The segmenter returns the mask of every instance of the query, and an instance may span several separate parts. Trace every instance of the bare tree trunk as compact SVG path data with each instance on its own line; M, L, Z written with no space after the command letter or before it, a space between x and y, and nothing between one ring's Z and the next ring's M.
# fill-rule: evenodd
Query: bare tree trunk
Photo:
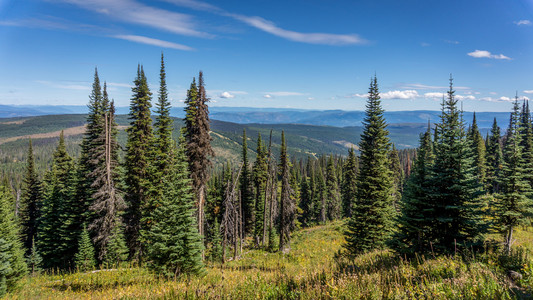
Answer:
M510 228L508 230L505 243L505 249L508 255L512 254L511 253L511 250L513 234L513 228L511 225Z

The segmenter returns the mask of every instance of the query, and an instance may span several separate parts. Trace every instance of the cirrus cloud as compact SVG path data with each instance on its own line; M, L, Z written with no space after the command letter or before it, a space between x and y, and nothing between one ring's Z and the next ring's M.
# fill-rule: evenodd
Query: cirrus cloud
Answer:
M529 20L521 20L513 22L515 24L519 26L524 25L530 25L533 23Z

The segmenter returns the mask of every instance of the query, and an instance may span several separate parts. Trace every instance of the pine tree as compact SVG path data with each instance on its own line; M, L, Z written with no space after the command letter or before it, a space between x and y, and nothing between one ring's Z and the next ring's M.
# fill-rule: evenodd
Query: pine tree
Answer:
M262 236L264 230L265 200L266 195L265 193L266 187L266 183L268 175L267 155L266 150L261 138L261 134L259 132L257 142L257 153L256 160L253 166L252 173L253 183L255 191L255 229L254 233L256 242L256 246L259 246L260 240Z
M93 234L93 240L97 250L99 262L106 256L107 246L114 229L117 225L118 216L126 207L123 199L117 188L118 175L116 170L118 167L118 152L119 146L117 140L117 134L118 132L114 114L114 103L109 103L106 85L104 82L103 96L103 100L107 107L102 116L103 129L95 140L95 144L91 150L92 156L95 161L99 161L95 165L96 167L90 175L94 180L91 186L95 192L92 196L93 201L90 207L92 214L92 221L88 228Z
M154 223L146 234L146 239L149 243L146 247L149 267L156 272L168 277L174 277L184 274L202 274L204 270L202 259L202 251L203 247L201 238L198 233L196 221L194 217L193 194L191 190L187 167L184 144L184 139L181 138L170 173L163 178L166 187L160 205L154 209L152 219Z
M12 192L5 184L1 184L0 187L0 298L6 291L8 292L12 290L20 279L27 273L27 267L24 258L24 252L22 242L20 239L20 228L15 219L13 205L14 201Z
M524 171L524 163L522 154L523 148L521 145L522 135L520 128L520 120L518 99L515 99L513 111L511 114L506 143L504 149L504 160L501 179L501 195L497 195L497 224L500 230L504 235L504 243L506 252L510 254L513 241L513 232L515 227L525 222L527 216L533 216L533 202L530 197L532 193L531 187L528 183Z
M196 196L197 218L198 222L199 234L204 237L204 207L207 182L209 178L209 168L211 165L210 157L214 157L214 152L210 144L211 138L209 134L210 128L209 113L207 104L209 100L206 94L205 86L202 72L200 70L198 82L197 86L194 79L187 94L187 98L185 102L185 110L186 114L185 121L186 154L188 159L190 174L192 181L192 185Z
M282 131L280 161L281 184L280 207L279 213L280 217L279 227L280 239L279 248L281 252L286 253L290 250L290 234L294 228L295 212L295 200L293 196L293 192L290 186L289 181L290 167L289 158L287 152L287 148L284 131Z
M254 226L255 220L255 203L252 189L251 176L249 168L248 155L248 149L247 144L246 131L247 130L243 129L242 156L243 166L240 178L240 186L241 200L243 204L244 233L253 233Z
M89 235L88 231L85 226L82 232L78 241L78 251L75 256L75 265L78 270L83 271L87 271L95 268L96 263L95 258L95 251Z
M78 229L82 226L78 224L80 212L76 195L77 173L73 158L67 153L64 138L63 131L60 135L59 143L53 155L53 161L51 169L46 174L43 183L43 199L37 237L37 246L40 250L43 258L45 268L61 268L65 269L71 267L73 262L77 246L76 242L81 232Z
M479 131L476 119L476 115L474 111L472 125L468 131L467 138L469 141L471 149L470 151L473 153L473 163L475 168L475 172L478 182L484 185L486 180L486 149L484 141Z
M37 223L39 216L39 206L41 205L42 197L41 183L35 169L35 161L33 151L32 142L30 138L29 143L26 170L23 181L20 205L20 212L19 216L22 226L22 235L24 239L24 245L27 254L31 253L33 241L36 235L38 225Z
M457 108L457 101L454 95L453 84L454 79L450 78L450 85L447 98L442 105L441 120L437 127L435 146L435 162L431 171L432 175L430 181L432 187L428 199L433 207L432 213L434 214L433 224L429 239L433 246L435 252L454 253L458 246L468 248L483 241L483 235L487 229L484 223L482 205L480 195L481 189L475 173L471 151L466 136L462 114Z
M434 222L434 213L432 205L428 200L431 186L429 185L430 173L434 160L433 145L431 138L431 128L429 123L428 128L426 132L420 136L420 145L411 175L406 183L405 191L402 197L401 213L398 223L399 227L391 244L394 249L402 254L408 254L430 252L430 235Z
M326 181L327 191L326 195L327 203L327 215L329 220L335 220L340 218L342 213L341 202L341 197L338 183L336 175L334 162L332 156L329 156L326 172Z
M356 209L348 223L348 228L345 233L346 241L344 247L351 257L373 249L383 247L391 234L395 215L392 194L393 185L391 172L389 168L390 164L388 157L390 150L390 143L381 105L376 76L371 81L366 109L366 116L363 122L364 127L359 146L361 154L359 174L357 181Z
M103 263L108 266L112 267L115 266L119 266L123 262L127 260L128 256L128 248L127 248L120 220L119 218L115 223L108 242L106 247L106 251L103 258Z
M486 153L487 172L486 172L488 191L492 193L499 193L500 190L499 185L499 179L501 175L503 164L502 141L501 136L500 129L497 122L495 117L491 130L490 135L487 142Z
M125 233L128 246L130 250L130 257L138 259L142 256L142 250L139 238L140 232L142 226L141 219L143 209L149 202L147 198L148 192L151 188L150 184L149 169L149 161L153 138L150 113L151 103L151 94L142 66L139 66L132 90L133 94L131 100L129 117L131 121L130 126L127 130L128 138L126 147L125 162L126 178L125 176L126 190L126 194L125 198L127 206L126 213L124 216L126 227Z
M344 166L343 174L344 173L341 192L342 196L343 215L349 218L352 216L352 212L356 201L356 197L357 185L356 181L358 169L358 164L353 147L348 151L348 157Z

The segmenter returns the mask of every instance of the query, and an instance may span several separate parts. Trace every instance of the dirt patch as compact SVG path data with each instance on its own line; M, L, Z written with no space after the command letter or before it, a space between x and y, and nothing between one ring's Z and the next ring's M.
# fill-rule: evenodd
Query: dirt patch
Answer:
M59 137L61 130L57 131L45 133L34 134L19 136L0 139L0 145L6 143L15 141L23 139L37 139L50 138ZM86 125L82 126L67 128L63 130L65 137L79 135L84 134ZM124 130L129 126L117 126L118 130Z
M338 144L347 148L354 148L355 150L359 150L359 147L356 145L347 141L343 140L339 141L333 141L333 143Z
M0 122L0 124L7 125L18 125L22 124L28 120L29 119L23 119L19 120L4 122Z

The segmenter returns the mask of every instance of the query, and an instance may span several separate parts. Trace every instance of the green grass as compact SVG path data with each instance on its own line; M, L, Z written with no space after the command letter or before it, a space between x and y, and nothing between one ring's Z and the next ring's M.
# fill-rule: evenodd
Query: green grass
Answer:
M495 255L483 255L473 258L467 255L454 259L450 257L425 258L421 257L410 261L400 258L385 250L361 255L352 262L335 254L342 248L344 224L339 221L298 231L293 234L290 254L286 255L245 248L242 257L236 261L230 261L223 265L216 263L207 266L207 275L200 278L193 277L170 280L158 277L139 267L124 267L117 270L92 273L48 274L27 277L17 291L8 295L8 299L194 299L202 298L223 299L514 299L531 297L533 290L533 263L530 258L519 271L524 277L515 283L507 277L506 270L499 265ZM532 233L530 229L517 231L517 246L531 249Z

